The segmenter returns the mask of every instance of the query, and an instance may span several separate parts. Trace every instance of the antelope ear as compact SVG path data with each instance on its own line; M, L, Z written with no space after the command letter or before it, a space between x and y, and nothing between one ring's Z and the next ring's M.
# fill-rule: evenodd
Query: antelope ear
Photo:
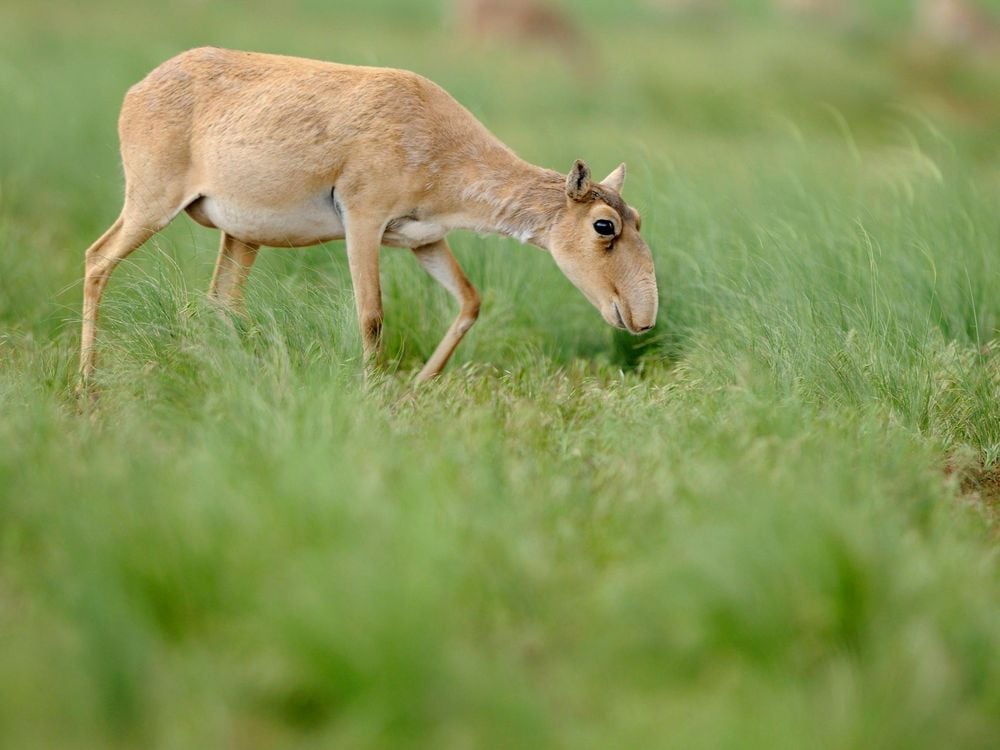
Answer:
M624 183L626 175L626 166L623 162L601 182L602 185L620 193Z
M591 181L591 172L588 166L581 160L576 160L567 178L566 187L566 192L568 197L576 201L582 201L586 199L590 192L592 184Z

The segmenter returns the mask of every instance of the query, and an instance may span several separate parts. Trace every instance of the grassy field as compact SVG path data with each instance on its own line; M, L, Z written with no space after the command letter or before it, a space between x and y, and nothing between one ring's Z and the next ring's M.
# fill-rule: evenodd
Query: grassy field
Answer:
M637 3L575 2L594 52L586 71L545 50L455 40L437 5L412 2L33 3L9 0L0 10L0 747L33 748L996 748L1000 739L1000 580L997 561L1000 413L1000 65L983 58L930 47L907 34L905 3L875 2L862 25L834 32L773 18L748 1L737 21L670 20ZM544 254L505 239L458 235L452 247L484 297L483 314L440 381L416 390L409 381L451 320L452 303L404 251L384 251L388 367L383 378L365 387L343 245L264 253L247 288L251 322L235 333L220 321L204 299L219 240L184 217L130 258L111 280L102 323L99 412L81 416L74 399L83 249L117 216L122 188L114 122L123 91L168 55L204 43L414 69L443 84L526 159L564 171L581 156L600 174L627 160L626 198L642 212L662 291L659 325L643 339L613 332Z

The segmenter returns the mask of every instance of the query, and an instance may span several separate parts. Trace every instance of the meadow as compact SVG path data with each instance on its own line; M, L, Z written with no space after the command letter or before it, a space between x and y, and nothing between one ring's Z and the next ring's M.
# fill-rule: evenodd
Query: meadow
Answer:
M736 18L675 20L639 3L573 2L591 48L586 65L536 47L458 39L437 4L402 1L34 3L7 0L0 12L0 747L33 748L996 748L1000 739L1000 402L1000 61L926 45L909 33L905 2L873 1L863 27L842 29L770 18L761 3L743 2ZM565 172L581 156L603 175L624 159L631 169L623 196L641 211L662 298L657 328L640 338L612 330L542 252L506 239L458 233L451 246L483 298L482 314L440 380L416 389L410 381L453 317L453 302L403 250L383 251L387 365L366 385L343 245L263 252L247 287L249 321L230 328L205 299L219 238L183 216L127 260L112 278L102 309L98 408L81 410L75 398L83 251L118 215L122 186L115 125L123 92L163 59L201 43L411 69L438 81L525 159Z

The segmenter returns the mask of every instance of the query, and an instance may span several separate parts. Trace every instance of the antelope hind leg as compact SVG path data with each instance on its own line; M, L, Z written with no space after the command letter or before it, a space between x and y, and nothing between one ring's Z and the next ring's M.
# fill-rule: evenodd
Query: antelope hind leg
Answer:
M259 245L243 242L223 232L222 234L219 253L209 290L209 297L222 307L245 318L246 314L244 298L244 287L257 256Z
M101 299L111 274L118 264L153 235L155 230L135 223L124 212L115 222L86 252L82 320L80 368L81 383L78 389L78 395L86 390L92 378L96 360L96 330Z

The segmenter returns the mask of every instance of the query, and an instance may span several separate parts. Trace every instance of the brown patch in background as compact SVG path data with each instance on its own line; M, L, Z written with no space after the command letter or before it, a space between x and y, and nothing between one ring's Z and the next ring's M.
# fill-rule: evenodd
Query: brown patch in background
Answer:
M990 523L994 538L1000 538L1000 465L987 466L977 465L971 466L958 466L949 462L945 467L945 475L957 477L960 498L980 508Z

